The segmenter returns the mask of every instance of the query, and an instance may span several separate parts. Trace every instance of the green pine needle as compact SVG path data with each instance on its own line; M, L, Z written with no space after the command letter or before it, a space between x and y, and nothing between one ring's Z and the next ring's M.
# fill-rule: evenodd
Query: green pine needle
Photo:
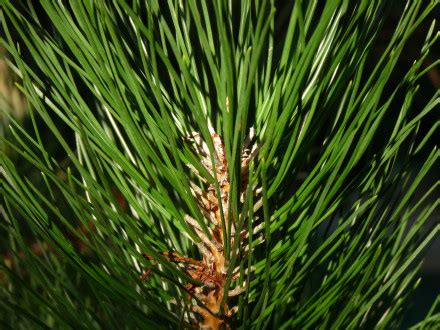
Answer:
M10 128L2 128L1 174L0 321L13 329L48 328L167 328L196 326L190 308L204 304L197 296L188 297L188 283L198 286L204 281L190 276L180 265L165 257L164 251L199 260L201 238L184 218L191 215L210 240L211 226L192 191L191 183L203 187L208 184L221 192L217 176L201 163L203 157L186 139L197 132L208 147L211 165L216 162L212 132L222 136L231 186L226 210L221 208L225 253L228 266L222 302L238 311L227 320L232 328L398 328L418 281L417 276L425 249L439 235L440 225L429 220L438 209L439 182L430 183L428 177L439 165L440 151L430 143L438 132L439 120L427 123L440 104L440 92L430 95L422 108L416 101L421 80L428 71L438 66L439 60L430 58L431 66L423 65L440 37L434 20L411 67L397 79L399 61L414 33L438 7L438 1L406 1L402 7L383 1L266 1L85 1L1 2L0 19L3 30L0 41L11 69L21 81L17 85L28 102L29 121L18 121L4 108ZM255 130L259 152L251 164L243 201L241 159L243 144L252 126ZM397 10L400 16L380 54L376 51L389 13ZM434 328L440 324L439 298L415 329ZM244 290L237 298L228 298L227 293L242 285ZM231 225L233 214L240 215L236 234Z

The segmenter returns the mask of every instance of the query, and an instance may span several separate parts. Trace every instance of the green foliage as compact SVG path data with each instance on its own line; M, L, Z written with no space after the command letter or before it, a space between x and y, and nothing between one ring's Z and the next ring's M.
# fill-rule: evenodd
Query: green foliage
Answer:
M413 106L419 81L427 69L421 65L439 36L433 21L418 58L395 86L390 80L409 37L439 2L407 1L386 48L377 58L371 53L390 9L387 1L296 1L289 5L268 0L252 1L81 1L42 1L37 9L32 1L20 4L2 3L0 18L5 34L0 44L11 54L11 66L21 79L21 88L30 105L30 128L11 119L9 138L2 140L15 155L1 153L3 218L0 233L12 258L1 260L0 320L12 328L151 328L186 326L187 305L184 284L194 281L159 253L173 250L182 255L200 258L194 242L200 240L183 219L189 213L204 229L208 225L190 190L190 182L198 179L186 164L192 164L209 183L216 180L200 164L201 157L183 141L192 132L199 132L208 145L214 162L210 127L223 137L231 182L230 209L247 221L249 257L230 258L229 274L238 266L241 276L230 287L243 284L247 290L232 302L239 307L231 326L246 328L393 328L399 325L406 301L419 283L416 278L424 248L439 234L440 225L428 226L428 220L439 204L428 199L439 187L438 180L420 197L414 197L428 172L438 165L440 151L427 143L438 130L439 122L433 122L425 135L418 134L420 123L439 106L439 91L420 109ZM249 180L263 189L261 198L248 193L243 211L240 205L240 157L244 139L253 125L261 148ZM138 278L153 264L142 255L146 253L161 264L145 282ZM234 256L238 246L229 246L231 230L225 238L226 257ZM438 325L440 320L434 306L424 322Z

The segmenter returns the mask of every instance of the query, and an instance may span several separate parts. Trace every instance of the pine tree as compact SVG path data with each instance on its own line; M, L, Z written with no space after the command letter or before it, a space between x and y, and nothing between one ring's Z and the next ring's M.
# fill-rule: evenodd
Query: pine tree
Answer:
M368 0L294 1L137 1L59 1L1 1L2 46L8 54L8 63L21 82L17 85L28 101L29 120L18 121L6 110L10 125L4 138L0 162L2 204L0 278L0 321L13 329L54 328L207 328L211 329L250 328L398 328L418 281L417 276L426 246L439 235L440 225L428 221L440 203L431 199L438 191L439 181L418 196L428 173L438 167L440 151L430 142L438 131L439 121L427 122L439 105L438 91L421 107L415 104L421 78L440 61L423 64L439 37L434 20L411 67L395 82L396 66L412 34L438 7L438 1L405 1L401 7L389 1ZM399 16L385 47L378 56L374 51L389 15L397 10ZM440 326L439 298L418 328Z

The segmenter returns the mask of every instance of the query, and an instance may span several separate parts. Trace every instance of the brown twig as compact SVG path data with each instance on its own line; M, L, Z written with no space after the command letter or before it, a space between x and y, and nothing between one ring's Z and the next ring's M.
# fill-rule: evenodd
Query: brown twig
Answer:
M208 222L208 235L202 229L198 221L187 214L184 219L188 225L193 230L201 241L196 243L203 257L202 261L178 255L174 252L160 253L171 262L182 265L182 269L188 276L204 285L197 285L190 283L185 286L190 298L194 296L198 298L202 304L192 306L191 311L199 315L203 321L195 318L191 321L200 328L207 329L218 329L222 328L230 329L229 319L238 310L237 306L230 309L228 305L228 299L224 299L226 278L228 273L228 266L223 245L225 241L224 232L222 225L221 213L223 213L224 219L231 222L224 225L231 227L230 246L234 246L235 218L228 215L228 209L230 185L228 174L228 167L222 138L213 131L211 136L215 151L214 157L215 167L212 164L207 143L203 141L198 133L193 133L184 140L192 142L197 153L202 157L201 165L218 180L219 193L213 184L207 184L207 180L192 166L188 166L199 179L208 186L203 189L191 181L191 190L197 202L201 212ZM240 185L240 200L243 204L245 190L248 184L249 164L256 155L259 147L255 145L249 148L254 136L254 131L253 128L244 143L241 162L242 181ZM241 286L228 292L228 298L241 294L244 290ZM145 280L154 270L155 265L141 276L141 280ZM239 255L244 253L246 246L240 246ZM236 280L239 274L234 271L231 279ZM238 238L245 237L247 233L243 231ZM150 261L154 260L151 256L145 255ZM259 190L255 186L254 193Z

